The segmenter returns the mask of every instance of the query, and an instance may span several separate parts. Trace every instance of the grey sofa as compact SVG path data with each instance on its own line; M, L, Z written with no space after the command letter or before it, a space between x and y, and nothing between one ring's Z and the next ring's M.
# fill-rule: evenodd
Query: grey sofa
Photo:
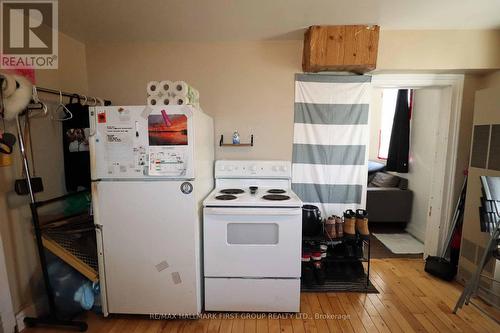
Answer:
M390 187L379 187L370 182L367 189L367 199L366 208L368 212L370 222L399 222L405 223L409 222L411 216L413 199L413 192L408 189L408 180L394 175L390 175L397 178L397 182L394 178Z

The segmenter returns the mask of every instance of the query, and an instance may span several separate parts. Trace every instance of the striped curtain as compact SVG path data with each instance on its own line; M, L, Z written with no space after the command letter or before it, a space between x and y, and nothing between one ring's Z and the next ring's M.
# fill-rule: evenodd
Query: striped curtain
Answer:
M340 215L347 209L365 208L366 197L369 133L368 118L369 120L370 76L351 75L347 76L316 74L295 74L295 103L292 188L304 202L318 206L324 216L333 214Z

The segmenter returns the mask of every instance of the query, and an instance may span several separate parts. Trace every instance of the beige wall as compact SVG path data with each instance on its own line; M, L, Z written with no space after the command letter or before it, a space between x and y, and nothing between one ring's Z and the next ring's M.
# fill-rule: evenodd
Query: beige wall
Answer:
M500 31L470 30L382 30L380 37L377 70L426 70L435 69L444 70L467 69L483 69L500 68Z
M143 104L146 100L145 86L148 81L166 79L187 81L199 90L201 105L205 112L214 117L217 142L222 133L228 141L234 130L239 130L242 142L247 141L252 133L255 138L255 146L251 148L217 147L216 152L217 158L250 159L290 159L292 148L292 133L294 90L294 74L301 71L301 52L302 44L299 40L278 42L206 43L195 43L91 44L87 46L87 54L90 92L111 99L114 104Z
M19 147L16 143L14 157L15 165L0 167L0 233L2 237L5 253L9 281L15 313L31 303L39 295L35 290L40 281L38 259L31 226L31 217L27 204L29 198L16 195L13 190L14 179L21 177L21 163L18 151ZM48 119L37 120L32 123L32 134L37 174L43 177L45 191L38 196L39 199L60 195L64 193L63 165L61 139L61 125ZM59 70L38 70L36 74L37 86L53 88L84 93L88 90L85 54L85 44L60 33L59 46ZM14 123L7 123L7 132L16 133Z
M251 159L291 159L292 144L293 102L294 94L293 81L294 73L301 72L301 59L302 41L288 41L268 42L209 43L94 43L87 45L88 74L91 93L109 98L116 104L141 104L145 102L144 86L151 79L184 79L200 90L202 108L215 118L215 132L217 140L222 133L227 137L237 128L243 139L247 139L252 132L255 136L255 147L245 149L228 147L216 149L216 158ZM378 63L378 70L421 71L466 70L492 68L500 68L500 32L475 30L451 31L401 31L381 30ZM375 150L370 149L370 158Z

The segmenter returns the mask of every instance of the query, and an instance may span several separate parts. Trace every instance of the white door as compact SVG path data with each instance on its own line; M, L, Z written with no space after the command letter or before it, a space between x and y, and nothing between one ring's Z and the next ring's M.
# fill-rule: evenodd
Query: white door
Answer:
M167 313L173 314L196 313L201 312L200 289L199 220L195 208L194 192L186 194L180 189L182 185L186 186L183 181L151 181L147 182L129 181L105 182L96 183L94 194L96 224L102 225L101 229L103 242L105 290L109 313L130 313L134 314Z
M300 277L301 239L301 225L302 215L301 208L204 208L204 277Z
M431 214L437 212L430 212L430 205L432 189L432 181L436 162L437 146L437 132L441 107L441 103L442 89L420 89L415 91L414 96L414 106L412 111L409 158L409 173L399 175L408 179L410 188L414 194L411 219L407 226L407 231L421 241L425 240L427 222Z

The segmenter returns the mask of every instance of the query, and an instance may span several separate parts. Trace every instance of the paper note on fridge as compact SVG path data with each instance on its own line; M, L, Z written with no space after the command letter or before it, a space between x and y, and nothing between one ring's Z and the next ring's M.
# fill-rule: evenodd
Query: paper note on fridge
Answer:
M122 173L126 172L129 168L133 168L135 167L133 151L133 138L134 132L132 127L124 127L106 126L106 130L105 134L106 138L106 148L108 164L108 173L113 174L117 170Z
M106 114L106 122L98 122L98 119L94 120L96 127L96 133L93 137L95 162L92 175L93 179L109 178L113 179L128 178L140 179L145 177L186 178L193 178L193 167L191 163L193 151L192 143L193 139L193 113L190 106L148 106L119 106L115 107L100 107L95 109L95 114Z

